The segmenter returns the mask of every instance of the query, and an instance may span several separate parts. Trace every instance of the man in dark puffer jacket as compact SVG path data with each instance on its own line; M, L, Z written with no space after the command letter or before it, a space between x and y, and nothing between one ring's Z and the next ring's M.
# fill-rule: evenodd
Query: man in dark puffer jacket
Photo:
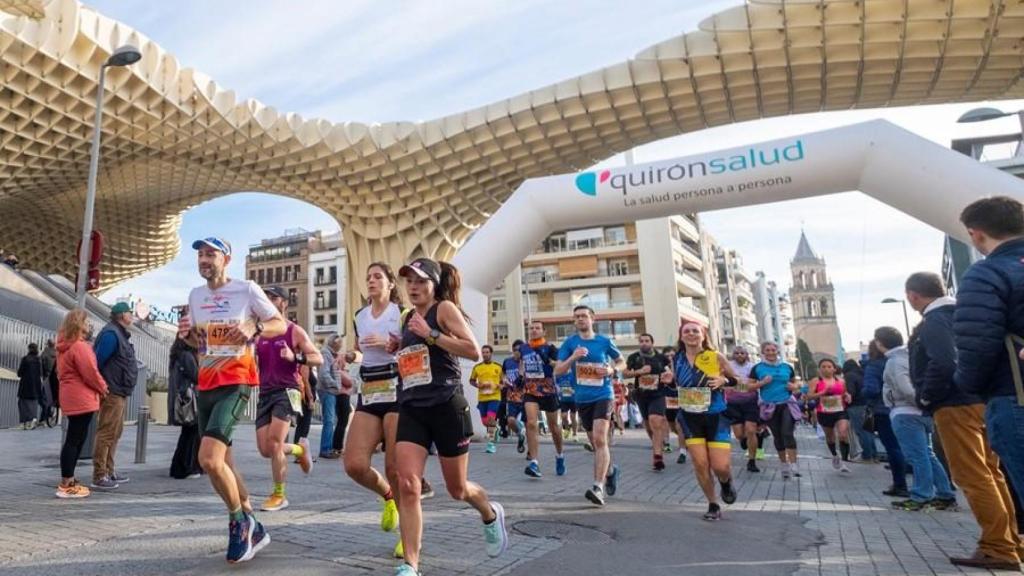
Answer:
M911 378L920 404L926 412L932 414L936 429L947 456L950 472L954 480L963 490L981 530L976 552L969 558L949 558L954 565L996 569L1019 570L1018 548L1020 544L1016 526L1014 506L996 455L992 450L986 437L985 406L980 398L960 390L953 381L956 365L956 353L953 331L955 300L947 296L941 278L932 272L919 272L910 276L905 283L906 301L922 315L922 322L914 329L909 345Z
M1009 362L1019 363L1017 356L1008 354L1003 341L1008 334L1024 335L1024 205L1009 197L993 197L977 201L965 208L960 217L975 247L987 258L972 265L964 275L959 289L954 321L958 362L954 381L963 391L980 396L986 403L986 419L988 439L1001 460L1018 495L1024 494L1024 406L1019 405Z

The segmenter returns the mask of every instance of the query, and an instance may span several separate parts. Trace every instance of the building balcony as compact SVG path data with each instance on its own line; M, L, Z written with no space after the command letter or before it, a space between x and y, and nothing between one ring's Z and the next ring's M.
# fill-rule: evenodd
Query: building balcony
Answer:
M737 283L735 291L736 296L740 299L745 300L751 304L755 304L754 296L751 290Z
M681 256L683 262L688 268L696 270L703 270L704 263L699 252L688 245L679 241L678 239L674 238L672 240L672 244L674 248Z
M616 303L603 305L591 305L599 319L614 319L641 318L645 315L643 305L636 303ZM545 321L572 321L572 307L563 309L553 309L539 310L533 307L530 312L531 319Z
M749 308L740 307L739 309L738 316L739 320L744 323L753 325L757 325L757 319L755 314Z
M315 278L314 283L315 286L332 286L337 285L338 281L337 277L319 276Z
M637 255L638 250L637 243L628 241L622 242L610 242L602 240L587 248L571 249L547 252L537 252L527 256L521 264L525 267L533 265L551 264L566 258L594 255L604 258L619 256Z
M704 326L710 326L710 321L708 315L702 310L692 305L687 304L680 300L678 304L679 315L684 320L696 322Z
M696 242L700 242L700 234L695 224L687 217L683 216L680 216L676 218L672 218L673 225L677 226L683 237L691 241Z
M530 292L578 288L637 284L641 282L640 274L594 276L564 279L555 274L549 274L544 276L541 282L524 281L524 288L528 287Z
M313 325L313 333L337 333L339 326L336 322L335 324L322 324L324 325L316 324Z
M707 292L704 286L703 278L690 270L676 268L675 272L677 287L682 295L693 297L705 297Z
M319 311L326 311L330 310L332 311L338 309L338 304L336 300L317 300L314 304L314 310Z

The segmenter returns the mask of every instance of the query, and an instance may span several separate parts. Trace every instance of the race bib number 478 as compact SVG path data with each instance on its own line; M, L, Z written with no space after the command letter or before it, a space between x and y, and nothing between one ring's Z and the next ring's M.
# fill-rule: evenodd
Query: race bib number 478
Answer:
M243 355L246 347L245 343L237 344L230 339L229 335L233 328L239 324L237 320L228 321L223 319L222 321L212 321L207 323L206 330L207 356L226 356L235 357Z

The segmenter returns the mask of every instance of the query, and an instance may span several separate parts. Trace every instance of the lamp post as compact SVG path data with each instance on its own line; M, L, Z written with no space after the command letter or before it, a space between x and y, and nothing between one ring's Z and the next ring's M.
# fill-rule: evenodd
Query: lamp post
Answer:
M100 69L96 97L96 106L90 156L90 165L88 177L87 193L81 245L79 257L79 265L76 289L77 307L85 307L86 294L89 258L91 254L91 240L93 224L100 144L105 75L106 67L131 65L141 59L141 53L137 48L131 45L124 45L113 52Z
M902 304L903 315L905 323L906 335L909 340L910 334L909 322L906 303L905 299L886 298L881 301L883 304L900 303Z
M1022 140L1018 145L1015 155L1016 157L1024 156L1024 109L1013 112L1005 112L996 108L984 107L971 110L961 115L957 122L960 123L974 123L1012 116L1017 116L1021 127L1022 135Z

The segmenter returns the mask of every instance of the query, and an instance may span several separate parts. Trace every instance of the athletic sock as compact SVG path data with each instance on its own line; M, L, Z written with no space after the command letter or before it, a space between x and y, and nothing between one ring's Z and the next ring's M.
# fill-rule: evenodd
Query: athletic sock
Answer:
M273 495L283 497L285 494L285 482L274 482Z
M243 521L245 517L245 513L240 506L238 509L233 511L229 512L229 519L232 521Z
M604 483L602 482L600 483L596 482L593 484L593 488L599 490L603 491L604 489Z
M827 442L827 445L829 450L833 457L837 455L836 446L834 442Z
M291 447L290 454L296 457L300 457L304 455L304 450L301 444L290 444Z
M537 459L531 459L529 463L529 464L534 465L538 465L539 467L539 463Z
M850 451L850 444L844 441L840 441L840 449L843 461L849 461Z
M387 492L383 497L384 501L393 500L394 498L393 491L389 488Z

